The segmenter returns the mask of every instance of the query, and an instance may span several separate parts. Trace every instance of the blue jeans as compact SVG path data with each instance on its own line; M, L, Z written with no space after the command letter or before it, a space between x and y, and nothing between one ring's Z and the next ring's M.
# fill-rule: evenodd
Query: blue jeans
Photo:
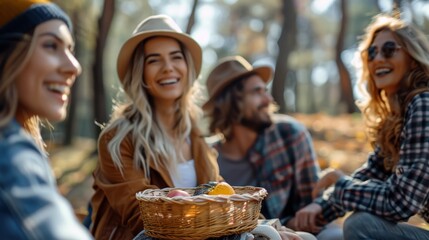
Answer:
M397 223L388 221L376 216L369 213L363 212L356 212L349 216L346 220L344 224L344 238L347 240L386 240L384 239L393 240L429 240L429 231L406 223Z
M343 230L341 226L339 224L332 222L323 227L323 228L316 236L318 240L343 240Z

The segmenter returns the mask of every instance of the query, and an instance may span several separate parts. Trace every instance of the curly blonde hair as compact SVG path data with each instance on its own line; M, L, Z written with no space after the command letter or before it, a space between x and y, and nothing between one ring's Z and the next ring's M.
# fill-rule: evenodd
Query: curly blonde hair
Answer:
M400 136L404 124L403 121L407 106L413 97L421 92L428 91L429 79L429 43L426 37L422 32L412 25L400 19L385 14L381 14L376 16L366 29L365 34L359 46L359 50L362 63L362 67L359 80L359 87L364 96L363 100L357 102L357 104L362 111L367 128L367 133L372 146L380 148L380 155L383 159L384 168L388 171L392 171L399 160ZM401 87L399 91L391 95L387 95L384 91L377 88L369 72L368 65L368 49L376 36L380 31L390 31L401 46L401 48L409 54L415 63L415 67L405 75L401 82Z
M142 41L136 49L133 55L132 61L128 68L122 84L124 92L128 95L125 103L115 106L111 121L103 130L101 135L111 130L115 130L116 134L108 144L113 161L115 165L123 175L123 166L120 153L120 145L124 138L130 133L134 144L134 164L136 168L142 169L148 179L150 179L150 174L149 167L152 163L156 166L163 166L171 171L170 174L177 175L174 171L181 158L180 153L177 153L167 134L165 129L156 122L151 99L143 80L144 62L144 55L143 48L146 41ZM176 106L174 130L176 137L181 140L188 138L193 127L197 117L201 115L201 111L194 102L192 98L192 94L193 84L197 77L193 60L188 50L179 42L187 64L188 69L187 84L183 95L176 100Z

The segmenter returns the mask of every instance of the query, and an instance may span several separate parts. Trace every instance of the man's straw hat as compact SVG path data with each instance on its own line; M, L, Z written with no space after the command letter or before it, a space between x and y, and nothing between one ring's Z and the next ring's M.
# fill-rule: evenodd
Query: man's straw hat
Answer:
M207 109L213 102L216 97L228 86L237 80L244 76L254 73L260 76L265 83L267 83L271 80L272 72L273 72L271 67L267 66L254 67L241 56L231 56L219 60L219 62L209 74L206 83L209 99L203 106L203 109Z
M162 36L174 38L183 44L189 51L193 60L197 77L199 74L201 69L202 55L202 50L199 44L190 36L182 31L173 19L165 15L154 15L143 20L136 28L133 32L131 37L124 43L119 53L117 61L117 70L119 78L122 82L126 74L127 69L130 64L134 52L139 43L151 37L157 37Z

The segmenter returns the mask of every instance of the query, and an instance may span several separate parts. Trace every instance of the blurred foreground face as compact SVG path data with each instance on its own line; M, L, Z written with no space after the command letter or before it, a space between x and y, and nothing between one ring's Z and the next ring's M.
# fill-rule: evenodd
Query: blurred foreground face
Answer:
M410 71L413 60L405 50L398 42L395 38L392 32L388 30L385 30L378 33L375 37L373 42L368 50L368 65L370 73L375 84L378 89L383 89L388 94L393 94L399 89L401 81L408 72Z
M63 21L57 20L50 20L39 25L34 31L35 45L32 54L16 80L19 103L19 111L24 111L30 116L38 116L53 121L59 121L65 119L67 112L66 108L69 100L70 88L74 84L75 78L81 73L81 67L79 63L73 55L74 42L69 30Z
M175 39L166 37L155 37L150 39L145 43L144 50L144 81L147 87L148 92L153 98L155 102L173 102L183 95L188 81L187 76L188 70L184 55L179 44Z
M260 76L256 75L251 75L244 83L244 94L243 105L244 116L241 123L243 125L258 132L259 132L270 126L272 122L270 115L270 109L269 107L273 100L273 99L269 92L267 92L267 88L265 83Z

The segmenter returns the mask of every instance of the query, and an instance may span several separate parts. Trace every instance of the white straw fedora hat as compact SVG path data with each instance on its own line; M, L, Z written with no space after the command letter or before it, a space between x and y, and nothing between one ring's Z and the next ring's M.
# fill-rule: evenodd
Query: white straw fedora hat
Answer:
M271 80L272 72L273 72L272 68L268 66L264 66L254 67L247 61L243 57L239 56L231 56L220 59L218 63L209 74L206 81L206 84L209 97L208 101L203 105L203 109L207 109L211 105L213 101L226 87L230 85L235 81L248 74L254 73L260 76L265 83L267 83Z
M170 17L166 15L154 15L143 20L136 28L133 32L131 37L124 43L119 53L117 61L117 71L119 78L122 82L133 55L134 51L138 44L148 38L156 36L162 36L174 38L183 44L189 51L193 60L197 77L199 74L201 69L202 55L202 50L199 44L189 35L183 32L174 20Z

